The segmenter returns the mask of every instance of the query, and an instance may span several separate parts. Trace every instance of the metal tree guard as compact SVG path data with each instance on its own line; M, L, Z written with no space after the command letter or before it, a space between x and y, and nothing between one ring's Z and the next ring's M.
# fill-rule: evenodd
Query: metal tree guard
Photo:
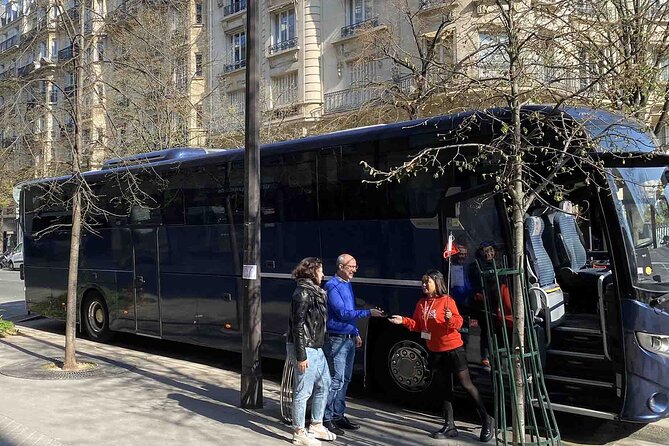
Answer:
M507 415L507 408L518 407L518 396L515 386L515 374L514 361L521 359L525 396L525 433L519 444L532 446L561 445L560 434L546 389L536 334L533 321L535 320L523 271L516 269L498 269L494 260L491 265L479 265L483 288L489 345L492 349L492 366L494 395L494 407L497 426L496 444L512 445L512 417ZM512 343L505 322L506 316L502 298L500 278L504 279L519 275L521 279L525 312L525 352L514 353Z

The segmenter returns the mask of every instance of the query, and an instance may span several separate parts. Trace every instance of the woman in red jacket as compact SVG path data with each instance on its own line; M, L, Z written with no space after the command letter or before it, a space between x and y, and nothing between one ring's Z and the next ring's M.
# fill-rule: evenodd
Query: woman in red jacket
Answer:
M443 408L444 414L444 424L442 428L430 435L434 439L444 439L457 436L458 432L453 419L453 410L452 406L453 392L451 374L455 375L464 389L468 392L475 404L482 421L480 440L486 442L492 438L494 427L494 419L488 414L478 391L472 382L469 374L466 356L459 330L463 323L463 318L459 313L454 299L448 295L442 272L435 270L430 270L422 278L422 290L424 295L417 304L412 318L395 315L388 319L391 323L403 325L412 331L420 332L422 338L426 340L427 345L432 357L432 363L439 379L443 382L445 391Z

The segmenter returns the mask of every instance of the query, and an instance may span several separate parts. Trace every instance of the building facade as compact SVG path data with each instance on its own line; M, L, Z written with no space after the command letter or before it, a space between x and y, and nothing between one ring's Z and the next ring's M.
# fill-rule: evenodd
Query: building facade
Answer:
M197 145L203 143L201 103L205 84L202 71L203 9L199 0L168 1L156 0L66 0L4 0L0 8L0 144L15 166L27 169L26 176L45 176L70 169L75 138L75 126L80 128L83 141L80 151L83 168L98 168L105 159L128 150L139 151L156 150L162 142ZM164 48L179 49L170 52L172 60L165 60ZM166 35L176 41L172 47L166 42ZM77 63L82 67L78 81ZM167 122L172 131L168 131L162 122ZM129 112L136 105L134 117Z
M444 113L469 107L505 104L501 86L498 97L488 102L470 96L463 102L462 92L487 89L488 93L502 85L509 66L508 55L503 47L508 45L498 8L493 0L417 0L408 2L395 0L264 0L259 2L261 20L259 37L261 81L261 105L264 111L263 125L280 129L291 123L295 125L293 137L308 133L317 125L338 120L343 127ZM588 0L533 0L513 3L521 12L523 32L541 37L533 48L525 48L526 61L523 68L534 85L521 85L536 102L554 102L558 99L573 96L575 102L608 107L617 100L606 94L606 90L620 88L615 84L626 81L623 68L617 78L605 79L617 62L608 49L578 47L581 43L559 35L566 25L560 18L569 16L586 43L590 38L585 35L594 15L602 13ZM210 63L208 67L208 88L211 93L207 106L211 134L243 130L245 58L245 20L246 0L210 0L207 6ZM649 24L665 22L669 17L666 1L651 2L643 8ZM666 83L669 79L669 52L664 48L656 55L663 59L649 68L649 72L662 71L657 80ZM662 101L637 113L641 119L651 113L656 120ZM282 138L281 131L270 131L265 139ZM596 26L607 27L606 21L598 21ZM356 119L345 121L350 114L357 114ZM667 144L664 130L660 135Z

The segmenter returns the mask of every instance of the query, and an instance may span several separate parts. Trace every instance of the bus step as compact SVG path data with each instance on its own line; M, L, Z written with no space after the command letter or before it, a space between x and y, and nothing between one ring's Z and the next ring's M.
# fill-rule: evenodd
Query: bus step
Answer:
M572 406L561 404L551 402L551 406L553 410L557 411L570 413L597 418L605 419L610 420L615 420L618 418L616 414L609 412L594 410L582 407ZM538 402L535 398L532 402L535 407L538 407Z
M552 350L604 355L602 336L600 332L589 329L579 329L573 330L568 327L565 330L558 326L553 332L552 341L550 347Z
M547 379L546 384L551 404L559 404L569 406L579 407L585 409L596 411L617 413L622 406L621 399L616 396L616 390L612 388L597 388L564 382L553 381ZM597 397L592 397L594 393Z
M615 369L610 361L609 361L601 354L567 351L550 349L546 353L546 361L545 374L555 376L566 376L581 379L588 381L611 382L615 381Z

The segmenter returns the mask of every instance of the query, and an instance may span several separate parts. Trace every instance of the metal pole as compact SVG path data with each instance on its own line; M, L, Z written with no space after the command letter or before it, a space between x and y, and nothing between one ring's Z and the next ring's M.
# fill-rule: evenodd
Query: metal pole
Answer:
M257 34L259 27L258 0L247 0L246 55L246 104L245 127L245 211L243 273L244 291L242 317L242 355L241 408L263 408L261 356L260 355L261 341L260 247L260 168L258 98L259 87L258 74Z

